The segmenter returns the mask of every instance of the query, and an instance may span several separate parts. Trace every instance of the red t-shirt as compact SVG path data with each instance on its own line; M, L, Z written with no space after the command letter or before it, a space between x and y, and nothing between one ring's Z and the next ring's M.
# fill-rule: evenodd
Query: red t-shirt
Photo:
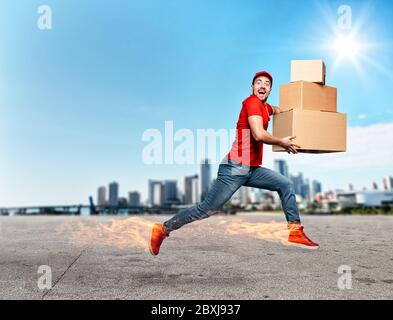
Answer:
M251 166L259 166L262 164L263 148L263 142L258 142L253 138L248 121L248 117L254 115L258 115L262 117L264 130L267 130L271 114L273 114L273 108L267 103L264 104L258 97L252 95L243 101L236 129L236 138L230 151L227 156L230 159L239 163Z

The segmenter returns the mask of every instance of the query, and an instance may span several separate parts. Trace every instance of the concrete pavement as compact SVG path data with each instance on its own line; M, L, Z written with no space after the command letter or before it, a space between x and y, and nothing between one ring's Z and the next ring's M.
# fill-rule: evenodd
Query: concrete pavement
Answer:
M153 257L143 248L149 232L148 228L151 222L165 220L168 216L144 216L140 218L116 217L0 217L0 299L393 299L393 217L385 216L303 216L303 223L307 234L322 247L315 252L284 245L281 240L285 235L283 214L267 214L250 214L231 216L216 216L186 226L175 232L165 241L159 256ZM49 266L52 273L51 289L39 290L38 283L42 274L38 274L38 268L43 265ZM340 290L338 286L339 266L350 266L351 272L343 283L353 288Z

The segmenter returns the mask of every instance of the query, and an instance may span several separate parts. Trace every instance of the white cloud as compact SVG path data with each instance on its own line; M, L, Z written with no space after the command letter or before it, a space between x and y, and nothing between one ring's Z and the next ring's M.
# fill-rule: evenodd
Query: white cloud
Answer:
M376 124L364 127L349 127L347 131L347 152L341 153L319 154L304 154L300 153L295 155L284 153L273 153L270 146L265 146L264 151L264 166L273 167L273 159L285 159L293 165L305 167L312 169L367 169L373 169L384 167L389 167L393 169L393 122L390 123Z
M367 115L363 113L362 114L358 114L358 119L361 119L362 120L367 118Z

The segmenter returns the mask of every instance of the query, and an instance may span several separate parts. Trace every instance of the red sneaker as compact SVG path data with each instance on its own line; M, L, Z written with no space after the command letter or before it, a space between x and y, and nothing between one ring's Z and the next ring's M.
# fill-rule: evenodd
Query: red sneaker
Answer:
M166 232L164 228L163 224L154 224L152 228L151 234L151 238L149 246L150 253L153 255L158 255L160 248L161 245L163 241L166 237L169 237L169 233Z
M288 240L289 244L308 249L318 249L319 245L310 240L306 235L303 230L303 226L299 226L291 228L290 229Z

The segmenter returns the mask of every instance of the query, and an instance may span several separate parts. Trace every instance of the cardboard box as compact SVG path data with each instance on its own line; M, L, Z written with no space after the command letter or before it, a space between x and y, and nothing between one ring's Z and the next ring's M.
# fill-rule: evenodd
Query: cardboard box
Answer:
M317 83L325 85L326 70L326 66L322 60L291 60L291 82L300 81L305 81Z
M273 116L273 135L280 138L287 136L296 136L293 142L301 147L298 151L305 153L317 153L340 152L346 151L346 114L341 113L293 109ZM273 146L273 152L286 150L279 146Z
M310 82L298 81L291 83L280 85L280 111L286 111L292 109L303 109L319 111L324 111L337 112L337 89L333 87L318 84Z

